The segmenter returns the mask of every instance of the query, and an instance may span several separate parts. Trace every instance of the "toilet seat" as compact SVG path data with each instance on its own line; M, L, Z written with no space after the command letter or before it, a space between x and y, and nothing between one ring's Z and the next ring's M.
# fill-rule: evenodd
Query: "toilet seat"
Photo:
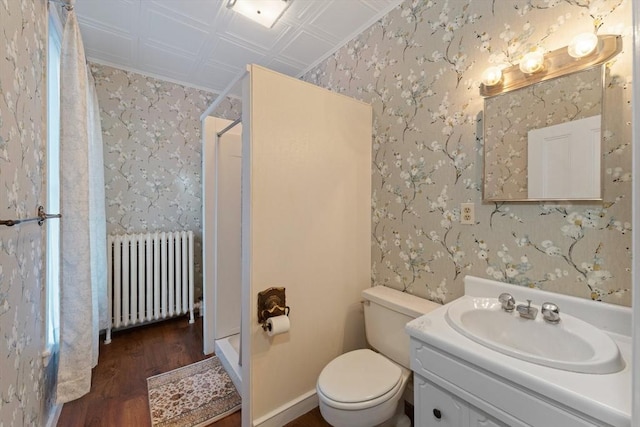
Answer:
M332 361L325 367L318 378L317 389L321 399L328 405L337 409L358 410L375 406L392 398L402 389L409 375L409 371L395 364L383 356L368 349L362 349L343 354Z

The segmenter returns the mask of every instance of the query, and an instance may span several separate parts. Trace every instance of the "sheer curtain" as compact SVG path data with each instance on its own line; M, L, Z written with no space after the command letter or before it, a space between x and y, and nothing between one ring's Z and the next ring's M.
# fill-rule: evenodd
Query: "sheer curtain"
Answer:
M80 32L75 13L71 10L67 14L63 33L61 50L60 161L61 175L60 186L62 222L61 229L60 332L60 347L57 390L57 402L62 403L77 399L90 391L91 381L91 370L98 362L98 332L107 320L106 311L106 226L104 202L104 174L101 133L95 88L87 66ZM69 4L73 6L74 0L69 0Z

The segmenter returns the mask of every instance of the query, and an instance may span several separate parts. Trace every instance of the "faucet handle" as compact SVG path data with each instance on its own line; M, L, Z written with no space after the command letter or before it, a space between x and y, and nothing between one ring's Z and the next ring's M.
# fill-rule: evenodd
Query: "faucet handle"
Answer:
M498 300L501 303L502 309L508 312L512 312L514 310L516 303L514 297L508 293L503 293L499 295Z
M541 311L543 315L544 321L555 324L560 321L560 314L559 316L560 311L557 305L549 302L542 303Z

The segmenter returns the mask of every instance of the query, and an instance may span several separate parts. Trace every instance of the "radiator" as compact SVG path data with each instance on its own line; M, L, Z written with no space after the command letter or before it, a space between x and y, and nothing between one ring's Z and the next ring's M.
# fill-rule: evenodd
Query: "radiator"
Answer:
M108 309L111 316L111 322L107 329L105 343L110 343L112 330L138 325L189 313L189 323L194 323L194 252L192 231L179 231L175 232L158 232L142 234L108 235Z

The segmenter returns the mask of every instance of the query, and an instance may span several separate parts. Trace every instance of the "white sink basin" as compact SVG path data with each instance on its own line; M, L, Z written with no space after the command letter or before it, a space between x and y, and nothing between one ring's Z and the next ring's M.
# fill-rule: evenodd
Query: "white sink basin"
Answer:
M486 298L465 296L451 303L446 314L446 320L455 330L474 341L499 352L519 359L554 368L581 373L606 374L617 372L624 368L624 363L617 345L611 337L596 327L570 315L561 312L561 321L557 324L550 324L544 321L540 312L535 320L521 318L516 311L509 313L501 309L501 305L496 298Z

